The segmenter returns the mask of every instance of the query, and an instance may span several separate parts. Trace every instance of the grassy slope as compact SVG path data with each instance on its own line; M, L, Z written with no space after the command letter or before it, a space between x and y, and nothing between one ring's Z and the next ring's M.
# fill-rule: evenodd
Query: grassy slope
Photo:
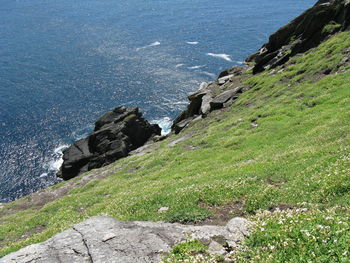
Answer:
M184 222L199 221L209 217L217 207L223 207L233 203L240 204L245 214L258 222L256 230L248 240L245 248L237 257L238 261L261 262L302 262L313 261L313 252L320 262L349 262L349 251L350 180L350 67L336 68L350 46L350 32L345 32L335 36L307 54L293 58L282 72L270 71L254 76L247 76L245 84L251 87L249 91L245 92L228 111L213 112L210 117L196 123L178 135L161 142L158 149L148 155L133 157L117 161L113 166L122 168L109 177L93 181L82 187L70 191L68 195L52 202L40 209L34 207L12 214L4 214L0 219L0 256L30 244L43 241L55 234L91 216L98 215L109 215L121 220L160 220ZM286 206L296 208L291 211L268 213L260 211ZM192 136L173 147L168 146L169 142L188 134ZM320 73L328 68L340 73L322 77ZM158 209L164 206L171 207L167 213L158 214ZM15 202L3 208L3 212L16 206ZM327 226L326 230L317 232L317 225ZM257 121L258 128L251 128L251 121Z

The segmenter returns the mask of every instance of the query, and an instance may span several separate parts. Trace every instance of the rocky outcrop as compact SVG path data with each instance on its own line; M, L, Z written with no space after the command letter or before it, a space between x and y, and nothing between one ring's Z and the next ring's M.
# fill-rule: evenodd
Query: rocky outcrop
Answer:
M233 89L230 89L220 94L214 98L210 101L210 108L211 110L220 109L227 105L227 106L236 99L237 99L240 93L242 92L243 88L244 87L237 87Z
M350 25L350 2L347 0L319 0L314 6L306 11L301 15L285 26L280 29L275 33L271 35L268 42L256 53L247 58L246 62L254 62L256 63L253 69L253 73L257 73L267 69L276 67L283 64L296 54L304 52L318 45L330 35L340 31L348 29Z
M216 110L226 107L232 104L234 100L238 99L239 94L243 92L243 86L237 87L231 82L234 78L241 75L247 68L235 66L222 72L217 80L217 81L209 83L202 83L198 91L188 96L190 102L186 109L175 119L172 126L172 130L177 134L188 125L194 121L206 116L209 112Z
M175 244L185 240L194 239L199 240L208 246L210 251L215 254L226 254L236 248L249 233L251 223L243 218L234 218L225 226L195 226L165 223L159 222L124 222L118 221L110 217L94 217L71 228L61 233L56 235L43 243L31 245L8 255L0 260L1 263L8 263L12 262L21 263L57 263L64 262L87 263L137 263L158 262Z
M141 146L154 135L160 135L161 131L158 125L153 125L143 118L138 108L128 109L124 107L117 107L112 111L105 114L96 121L94 132L87 137L78 141L63 152L63 163L61 168L57 175L65 180L70 179L84 172L107 165L123 157L127 156L129 152L136 149Z

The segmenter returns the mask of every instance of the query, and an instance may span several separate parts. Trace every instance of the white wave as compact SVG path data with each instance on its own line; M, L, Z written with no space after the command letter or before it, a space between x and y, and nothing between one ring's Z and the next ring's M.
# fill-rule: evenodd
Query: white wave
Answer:
M155 41L157 42L154 42L149 45L148 46L148 47L157 46L161 44L159 41Z
M217 76L213 73L211 73L209 72L203 71L203 75L204 74L212 78L215 78Z
M51 156L51 161L45 163L43 167L47 172L44 173L39 176L42 178L47 176L49 172L57 172L60 168L63 163L63 151L69 147L69 145L65 144L61 145L60 145L54 149L53 153Z
M196 66L188 67L188 69L199 69L205 67L204 65L198 65Z
M196 45L200 43L196 41L191 42L192 41L186 42L186 43L190 45Z
M158 124L161 129L162 129L161 134L162 135L164 136L170 133L171 129L172 123L171 119L168 117L164 117L164 118L152 120L151 123L154 124Z
M177 68L184 66L184 64L178 64L174 67Z
M44 173L40 175L40 178L43 178L48 176L48 173Z
M152 43L143 47L137 48L136 51L138 51L142 49L146 49L145 48L157 46L161 44L159 41L156 41Z
M188 101L176 101L170 100L167 102L163 104L167 106L172 105L187 105L188 103Z
M208 57L209 56L220 58L230 62L232 62L232 58L231 60L230 55L226 54L219 54L211 53L207 53Z

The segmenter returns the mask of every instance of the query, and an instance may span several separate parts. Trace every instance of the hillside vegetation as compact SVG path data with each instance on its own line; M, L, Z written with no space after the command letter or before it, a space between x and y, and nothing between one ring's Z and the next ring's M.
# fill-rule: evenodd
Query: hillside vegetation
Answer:
M27 245L43 241L85 219L97 215L108 215L121 220L145 220L190 223L219 223L237 215L247 217L256 224L253 232L242 247L240 252L231 256L237 262L350 262L350 64L346 57L350 57L350 32L337 33L316 48L293 57L283 66L254 75L247 71L242 80L244 85L249 87L230 108L213 112L206 118L193 123L179 134L169 136L166 140L154 144L152 153L125 158L111 165L98 177L78 187L86 174L55 186L49 190L54 191L69 184L77 184L75 188L43 206L23 206L23 202L30 202L30 196L6 205L0 211L0 257ZM184 255L168 257L168 262L194 261L193 251L187 254L185 249ZM194 243L200 254L204 254L202 245ZM157 213L160 207L170 207L165 213ZM221 260L217 257L210 262ZM206 262L203 258L197 262Z

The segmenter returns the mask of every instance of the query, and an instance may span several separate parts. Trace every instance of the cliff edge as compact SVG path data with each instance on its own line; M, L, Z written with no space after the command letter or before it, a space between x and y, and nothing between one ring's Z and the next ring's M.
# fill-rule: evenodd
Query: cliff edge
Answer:
M247 58L245 62L255 62L253 73L257 73L270 68L274 68L283 64L296 54L305 52L310 49L316 47L327 38L335 33L349 29L350 23L350 2L347 0L319 0L314 6L270 36L268 43L264 44L260 50Z

